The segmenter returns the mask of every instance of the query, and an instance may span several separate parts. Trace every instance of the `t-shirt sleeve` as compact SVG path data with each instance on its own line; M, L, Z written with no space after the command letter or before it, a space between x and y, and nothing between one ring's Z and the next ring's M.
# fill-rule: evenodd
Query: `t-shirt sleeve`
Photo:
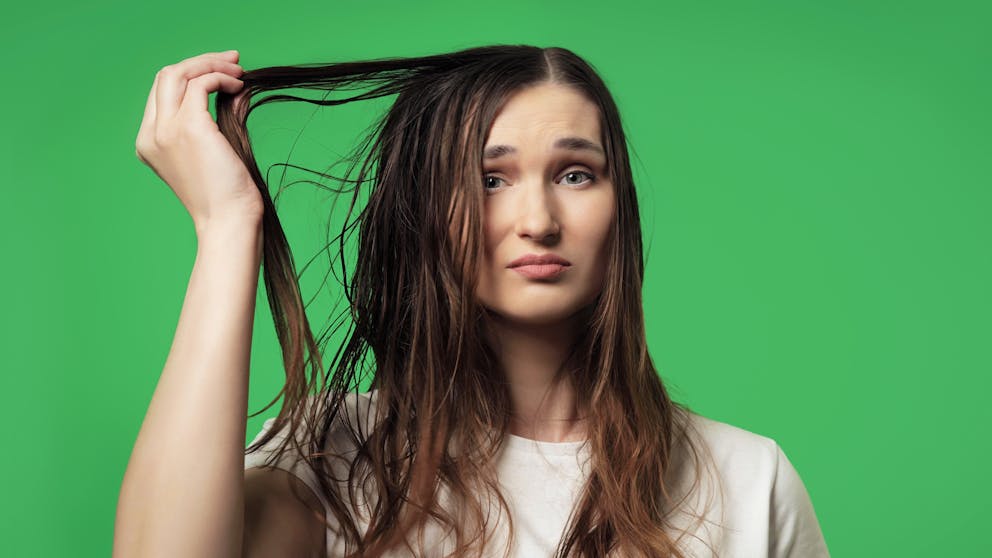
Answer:
M315 475L292 445L290 444L281 457L272 464L275 468L284 470L295 476L308 485L327 510L328 505ZM267 466L268 461L282 442L287 438L288 424L280 431L266 444L255 451L245 456L244 469ZM261 429L249 445L256 443L268 431L272 428L275 417L266 420Z
M769 558L829 558L829 553L814 508L807 490L798 473L781 448L776 443L776 471L771 496L771 516L769 538Z

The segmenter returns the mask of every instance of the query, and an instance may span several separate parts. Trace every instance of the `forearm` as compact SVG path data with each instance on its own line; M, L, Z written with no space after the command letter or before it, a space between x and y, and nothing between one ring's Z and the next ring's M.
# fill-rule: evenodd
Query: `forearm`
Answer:
M251 341L261 253L261 220L247 219L220 223L199 230L197 253L173 342L136 441L122 483L115 526L114 557L148 556L240 556L244 518L244 477L243 466Z

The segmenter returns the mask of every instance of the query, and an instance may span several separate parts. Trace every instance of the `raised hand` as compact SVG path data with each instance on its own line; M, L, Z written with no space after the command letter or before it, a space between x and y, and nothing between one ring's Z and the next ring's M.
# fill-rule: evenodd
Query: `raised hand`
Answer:
M264 208L260 193L243 162L236 154L208 110L208 94L220 90L235 95L244 85L238 77L245 72L237 62L239 54L235 51L217 53L205 53L162 68L155 76L136 140L136 156L152 169L175 193L191 216L198 230L209 223L224 219L259 218Z

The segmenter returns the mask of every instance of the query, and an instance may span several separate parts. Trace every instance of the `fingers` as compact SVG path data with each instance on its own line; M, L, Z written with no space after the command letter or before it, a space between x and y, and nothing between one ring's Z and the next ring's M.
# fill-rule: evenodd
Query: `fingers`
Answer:
M155 75L152 86L151 91L146 101L144 112L138 135L139 139L145 135L142 131L149 129L153 129L155 118L155 97L156 85L158 81L158 74Z
M233 75L243 75L243 69L236 63L240 54L234 51L205 53L182 61L172 66L167 66L156 73L146 103L141 124L136 139L136 156L144 162L141 152L154 144L158 123L161 119L170 117L176 113L181 105L187 85L186 76L195 77L206 72L217 70ZM230 91L233 87L225 78L223 86L226 91ZM206 94L203 102L199 106L206 107ZM211 90L217 89L215 84ZM169 102L174 103L170 108Z
M156 74L150 93L146 102L144 113L139 129L136 140L136 152L138 159L147 164L142 154L142 151L149 148L154 137L154 133L156 122L155 98L158 79L158 74Z
M156 108L161 71L155 75L146 106L145 117L144 122L150 124L153 129L156 118ZM201 58L205 56L214 56L232 62L236 62L239 56L238 52L229 52L225 53L206 53L195 58Z
M199 113L209 115L208 108L208 94L221 89L227 93L236 94L243 86L243 82L235 77L224 72L211 72L191 79L187 84L185 97L180 108L180 112L186 112L191 115Z
M156 77L155 90L155 121L164 121L173 118L180 108L185 94L188 81L193 78L211 72L217 71L240 75L243 73L239 65L232 61L238 57L233 53L205 53L162 68Z

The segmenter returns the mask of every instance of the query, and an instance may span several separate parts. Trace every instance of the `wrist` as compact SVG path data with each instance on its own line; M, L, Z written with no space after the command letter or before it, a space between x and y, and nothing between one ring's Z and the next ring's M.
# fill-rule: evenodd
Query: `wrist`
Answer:
M234 243L261 244L262 234L262 219L260 215L229 215L231 216L218 217L202 221L195 224L197 242L199 246L216 245L229 247Z
M194 226L198 239L207 236L219 235L229 236L232 232L242 234L253 231L261 231L262 225L262 214L253 212L240 212L209 217L194 221Z

